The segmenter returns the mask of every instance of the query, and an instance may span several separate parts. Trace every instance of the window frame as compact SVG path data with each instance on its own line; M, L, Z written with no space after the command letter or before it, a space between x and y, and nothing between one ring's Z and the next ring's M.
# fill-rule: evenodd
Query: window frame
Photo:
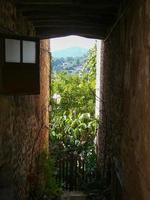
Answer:
M12 64L31 65L29 64L35 65L39 65L39 51L40 47L39 42L39 38L35 37L20 36L14 35L16 36L12 35L6 35L4 36L4 35L2 36L3 40L3 47L4 51L3 58L3 63L7 65L8 64ZM19 40L20 42L20 62L7 62L6 59L6 48L5 41L6 39L10 39ZM27 63L23 62L23 41L28 41L35 42L35 63Z
M2 51L1 50L0 61L0 94L9 95L39 95L40 93L40 39L37 37L31 37L25 36L0 34L0 47ZM6 59L6 48L5 39L13 39L20 40L20 62L7 62ZM27 63L23 62L23 41L30 41L35 42L35 63ZM18 77L20 72L20 77L23 77L23 81L22 79ZM11 83L13 84L11 86L10 82ZM8 71L8 75L7 77L7 73ZM15 87L16 85L17 89ZM12 71L12 76L11 74ZM26 73L24 74L21 73ZM10 81L9 79L10 76Z

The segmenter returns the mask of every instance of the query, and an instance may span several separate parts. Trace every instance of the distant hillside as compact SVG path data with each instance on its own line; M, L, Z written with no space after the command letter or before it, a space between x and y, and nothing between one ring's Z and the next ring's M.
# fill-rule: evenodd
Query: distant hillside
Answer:
M52 56L56 58L61 58L61 57L65 58L70 57L79 57L79 56L81 57L85 55L86 53L87 55L88 49L77 47L71 47L73 48L62 49L64 50L54 51L52 52Z
M52 70L53 72L66 71L69 73L76 73L80 72L86 60L87 55L85 55L81 57L68 57L66 58L62 57L60 58L56 57L52 57Z

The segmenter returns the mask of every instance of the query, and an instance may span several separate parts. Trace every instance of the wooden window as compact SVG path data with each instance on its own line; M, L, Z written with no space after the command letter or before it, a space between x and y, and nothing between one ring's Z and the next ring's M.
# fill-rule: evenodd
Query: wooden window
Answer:
M5 62L14 62L19 63L21 62L20 57L21 50L20 47L20 40L12 39L5 39Z
M23 41L23 63L36 63L36 42L32 41Z
M39 59L39 39L35 38L28 37L8 36L0 36L0 90L0 94L17 95L26 95L39 94L40 92L40 80Z

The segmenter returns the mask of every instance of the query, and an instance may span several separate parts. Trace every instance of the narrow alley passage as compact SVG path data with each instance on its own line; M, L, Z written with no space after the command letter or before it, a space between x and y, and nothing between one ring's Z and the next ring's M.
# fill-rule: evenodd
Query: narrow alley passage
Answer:
M49 154L49 125L51 121L49 117L49 112L51 109L49 105L49 98L51 78L51 55L50 51L51 45L48 39L62 36L75 35L91 38L96 38L102 40L100 61L101 65L100 88L100 97L99 114L101 122L97 130L97 165L99 176L101 181L96 184L99 192L104 191L103 196L107 196L109 190L109 200L149 200L150 196L150 136L149 129L150 119L150 87L149 80L150 72L149 68L150 64L150 32L149 28L150 20L150 0L136 0L131 1L125 0L86 0L6 0L0 0L0 200L28 200L32 198L32 192L35 188L39 191L44 191L47 187L47 183L53 182L51 175L49 170L51 161ZM39 193L34 200L42 199ZM99 200L103 197L99 194L98 196ZM83 105L88 109L88 104ZM95 186L91 184L90 189ZM75 87L73 91L78 91Z

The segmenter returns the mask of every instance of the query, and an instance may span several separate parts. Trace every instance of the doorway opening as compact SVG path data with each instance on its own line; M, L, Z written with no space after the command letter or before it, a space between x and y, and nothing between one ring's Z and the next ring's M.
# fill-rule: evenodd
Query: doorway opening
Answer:
M100 45L100 41L93 39L89 39L77 36L70 36L61 38L51 39L50 42L52 58L51 85L50 106L51 104L50 115L50 122L51 126L50 135L50 153L54 160L55 164L55 173L56 181L63 191L85 191L92 184L96 182L97 176L97 166L96 159L97 161L96 148L96 133L99 122L100 86L100 69L99 71L100 66L97 66L97 55L99 55L97 46Z

